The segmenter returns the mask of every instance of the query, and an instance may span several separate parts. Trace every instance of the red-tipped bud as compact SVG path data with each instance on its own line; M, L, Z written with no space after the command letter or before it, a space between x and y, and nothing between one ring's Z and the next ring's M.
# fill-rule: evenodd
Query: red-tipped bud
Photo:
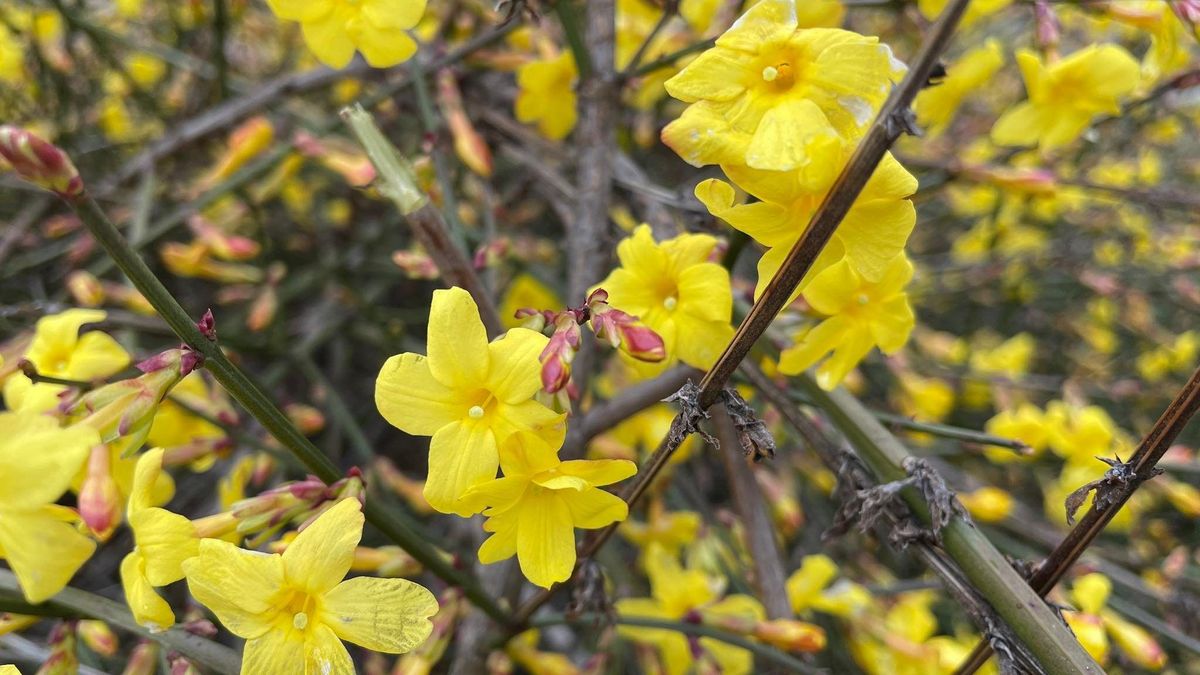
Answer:
M753 634L756 638L787 651L798 652L816 652L824 648L826 644L826 634L821 627L803 621L780 619L759 623L756 627Z
M142 641L133 650L121 675L154 675L158 669L158 647L156 643L149 641Z
M438 101L454 141L454 148L458 156L466 166L479 175L486 177L491 175L493 167L492 155L486 142L476 129L466 113L457 83L452 72L448 69L442 69L437 75Z
M84 479L78 496L78 510L83 521L99 540L105 541L110 537L120 521L122 504L118 487L112 475L111 452L106 445L97 445L91 450Z
M12 125L2 125L0 129L0 154L23 179L67 199L74 199L83 195L84 187L80 175L68 156L61 149L26 130Z
M119 647L118 639L112 630L104 622L96 620L83 620L78 623L78 634L81 640L93 651L102 656L111 657L115 655Z
M98 278L85 270L77 270L70 273L66 279L66 285L69 292L78 305L86 307L98 307L104 302L106 295L103 285Z
M441 275L432 258L422 251L414 250L400 250L393 253L392 257L393 263L403 270L409 279L435 279Z
M473 260L474 267L478 270L493 267L500 263L507 255L511 246L510 240L505 237L501 237L495 239L480 247L475 253Z
M1035 30L1037 42L1041 49L1049 54L1055 53L1059 44L1061 33L1060 24L1054 11L1047 0L1036 0L1034 7L1036 28Z
M580 346L581 334L577 320L571 312L567 311L560 314L555 320L555 331L539 358L542 365L541 378L544 392L555 393L566 387L570 380L572 361Z

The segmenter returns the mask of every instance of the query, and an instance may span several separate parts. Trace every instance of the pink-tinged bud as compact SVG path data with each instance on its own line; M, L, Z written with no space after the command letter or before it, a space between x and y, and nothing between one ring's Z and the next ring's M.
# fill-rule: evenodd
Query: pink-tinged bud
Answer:
M84 270L77 270L70 273L66 279L66 285L69 292L77 304L84 307L98 307L104 302L106 295L100 280L92 274Z
M224 260L243 261L256 257L259 253L261 248L256 241L239 235L229 234L203 217L197 214L188 219L188 226L196 236L196 240L205 243L214 255Z
M423 495L424 482L410 478L401 472L388 460L380 458L374 466L377 475L389 489L405 500L408 506L418 514L425 515L432 513L432 508L425 499Z
M964 175L976 181L990 183L1005 189L1033 194L1053 194L1058 188L1056 176L1048 170L996 166L988 165L966 165L961 170Z
M1162 670L1167 661L1167 655L1151 634L1141 627L1126 620L1111 610L1101 610L1101 618L1113 640L1125 655L1143 670L1154 671Z
M618 324L617 328L620 334L620 349L632 357L645 362L660 362L666 358L665 344L658 334L643 324L638 323L624 323Z
M74 621L61 621L52 630L49 637L49 656L37 671L35 675L75 675L79 669L79 663L76 652L77 644Z
M505 237L500 237L480 247L475 253L473 260L473 265L475 269L480 270L496 266L507 256L511 246L511 241Z
M592 327L597 337L607 340L612 346L619 349L635 359L648 362L658 362L666 358L665 344L660 336L633 316L608 305L608 293L603 289L597 289L589 295L587 302Z
M484 177L490 177L493 169L492 155L486 142L475 128L465 110L458 86L453 74L449 69L442 69L437 76L438 102L453 138L456 153L466 166L476 173Z
M39 616L23 615L10 613L0 613L0 636L21 631L41 621L44 618Z
M156 643L149 641L141 641L132 652L121 675L156 675L158 668L158 659L159 649Z
M531 308L520 308L514 312L514 318L521 320L521 326L538 332L541 332L553 317L547 318L547 312Z
M96 620L83 620L78 623L78 634L81 640L93 651L102 656L111 657L115 655L119 647L119 642L114 632L104 622Z
M112 474L111 452L107 446L102 444L93 447L89 456L85 475L78 497L78 511L83 521L99 540L107 541L121 520L121 499L119 489Z
M393 252L392 259L395 265L405 272L406 276L410 279L432 280L439 277L440 273L436 265L430 256L422 251L414 250L401 250Z
M200 182L200 188L204 190L229 177L268 148L274 140L274 129L269 120L262 116L249 119L231 133L226 151L218 160L217 164Z
M190 661L181 655L176 655L171 658L169 672L170 675L202 675L201 671Z
M212 257L210 247L205 243L198 240L188 244L181 242L168 242L160 248L161 259L170 271L178 276L205 279L229 284L242 283L260 283L263 279L263 271L257 266L246 264L239 264L219 261Z
M57 147L22 128L4 124L0 129L0 154L23 179L69 200L81 197L84 193L84 186L80 175L68 156Z
M217 338L215 326L215 318L210 307L205 312L197 323L197 328L204 337L210 341L215 342Z
M806 622L795 620L780 619L759 623L752 634L758 639L784 650L794 652L814 652L822 650L826 645L826 634L821 627Z
M41 230L46 237L56 239L83 229L83 222L73 213L66 213L53 216L45 220L42 225Z
M260 332L269 326L273 322L278 310L278 294L274 285L267 285L260 292L251 305L247 314L245 325L252 332Z
M319 139L306 132L298 132L293 140L297 148L304 156L315 159L328 169L343 176L348 184L355 187L366 187L376 179L376 170L368 157L356 146L348 144L337 138Z
M1168 0L1172 9L1181 20L1194 31L1200 30L1200 0Z
M324 429L326 422L325 418L321 411L312 406L298 403L292 403L285 406L285 411L289 418L305 436L312 436Z
M1060 40L1061 34L1060 24L1054 11L1047 0L1036 0L1034 6L1036 28L1035 30L1037 42L1041 49L1048 54L1056 53Z
M580 346L581 334L578 323L573 313L567 311L559 314L555 319L555 331L539 356L539 360L542 364L541 375L543 390L548 393L555 393L566 387L570 380L572 361Z

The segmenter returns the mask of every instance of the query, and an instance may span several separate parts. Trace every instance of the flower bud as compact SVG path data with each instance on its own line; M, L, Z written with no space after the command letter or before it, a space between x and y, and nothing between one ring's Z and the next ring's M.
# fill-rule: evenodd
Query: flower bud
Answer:
M36 671L36 675L75 675L79 669L79 663L76 652L77 643L75 630L76 626L75 621L62 621L55 625L49 636L49 655L40 668Z
M99 307L104 301L106 296L103 286L98 278L85 270L77 270L70 273L66 279L66 285L69 292L78 305L86 307Z
M202 675L201 671L189 660L180 655L174 655L170 661L169 675Z
M70 159L61 149L26 130L12 125L2 125L0 129L0 154L23 179L47 190L54 192L65 199L74 199L82 196L84 192L82 179Z
M319 139L305 132L301 132L295 135L294 141L297 148L304 156L315 159L326 168L341 175L349 185L356 187L366 187L375 180L377 173L369 158L356 147L340 142L337 138Z
M121 520L122 502L118 486L112 475L112 452L107 445L101 444L93 447L89 456L84 479L78 494L78 510L81 518L94 535L101 541L107 541Z
M79 622L77 628L79 637L89 649L102 656L111 657L115 655L119 647L118 639L112 630L104 622L96 620L84 620Z
M1200 31L1200 0L1169 0L1169 4L1175 13L1186 26L1190 28L1193 33Z
M569 310L559 314L555 319L555 331L538 358L542 365L541 376L543 391L553 393L560 391L569 384L571 373L571 363L580 346L581 332L575 315Z
M217 164L201 182L200 189L207 189L230 176L269 147L274 139L274 128L267 118L260 116L249 119L232 132L229 138L228 148L218 160Z
M439 277L440 273L436 265L430 256L422 251L414 250L400 250L393 253L392 257L393 263L403 271L409 279L435 279Z
M666 358L665 344L660 336L633 316L608 305L608 293L602 289L597 289L588 296L587 303L592 327L597 337L607 340L614 348L618 348L635 359L648 362L658 362Z
M442 69L437 75L438 102L454 141L455 152L465 165L480 176L489 177L493 169L492 155L486 142L475 128L464 108L459 88L452 71L448 69Z
M1057 50L1060 41L1061 31L1060 25L1057 17L1047 0L1035 0L1034 8L1036 27L1035 31L1037 42L1041 49L1048 54L1054 54Z
M816 652L824 648L826 644L826 636L824 630L819 626L802 621L785 619L778 619L759 623L753 633L754 637L786 651L799 652Z
M310 405L295 403L285 405L285 412L294 425L306 436L311 436L320 432L325 426L325 418L321 411Z
M1104 623L1113 640L1125 655L1129 657L1140 669L1156 671L1161 670L1167 662L1167 655L1157 641L1143 628L1126 620L1111 610L1105 610L1100 613Z
M159 649L156 643L144 639L132 651L124 669L121 675L155 675L158 670L158 655Z

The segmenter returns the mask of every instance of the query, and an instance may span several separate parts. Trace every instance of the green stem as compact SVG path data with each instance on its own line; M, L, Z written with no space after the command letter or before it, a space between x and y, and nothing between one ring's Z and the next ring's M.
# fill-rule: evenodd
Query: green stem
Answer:
M751 640L741 635L698 623L654 619L626 616L616 616L613 620L617 625L668 630L691 636L710 638L747 650L763 660L787 669L785 672L800 673L817 673L821 671L786 653L769 645ZM599 623L607 621L610 617L584 614L574 618L568 618L560 614L545 614L530 622L530 627L539 628L560 625L581 626L591 629Z
M591 60L581 28L581 19L574 0L559 0L555 4L555 11L563 28L564 34L575 61L580 80L585 80L590 74L592 70Z
M32 604L24 601L15 574L0 568L0 609L28 615L55 617L81 616L101 620L108 624L158 643L170 650L176 651L212 671L228 675L236 675L240 670L240 656L228 647L175 627L161 632L152 632L137 623L127 608L115 601L80 590L67 587L44 603Z
M218 344L205 336L185 310L133 249L90 196L86 194L69 203L94 237L180 339L205 358L205 365L219 383L273 436L319 478L329 484L343 477L339 468L302 434L254 382L225 356ZM364 514L369 522L408 553L428 570L449 584L461 587L469 600L498 622L506 623L510 616L482 588L476 579L455 568L430 544L408 527L392 512L371 502L364 507Z
M1051 675L1103 672L1066 627L985 536L966 518L954 516L941 531L943 547L979 592L1005 621ZM901 481L908 476L903 465L912 458L906 448L852 395L840 388L830 392L823 391L810 376L803 375L795 379L805 395L823 410L881 482ZM918 491L909 489L900 493L911 510L923 523L930 523L929 508Z

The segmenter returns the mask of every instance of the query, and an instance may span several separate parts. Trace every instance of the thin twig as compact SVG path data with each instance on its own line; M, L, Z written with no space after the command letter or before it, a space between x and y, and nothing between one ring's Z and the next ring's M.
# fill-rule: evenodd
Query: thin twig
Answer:
M1059 544L1037 568L1028 583L1042 598L1053 589L1141 485L1155 476L1160 471L1157 464L1183 429L1200 408L1200 368L1198 368L1165 410L1141 442L1130 460L1124 464L1126 476L1121 482L1114 484L1101 495L1097 495L1096 502ZM987 661L991 648L981 642L956 672L960 675L972 674Z

